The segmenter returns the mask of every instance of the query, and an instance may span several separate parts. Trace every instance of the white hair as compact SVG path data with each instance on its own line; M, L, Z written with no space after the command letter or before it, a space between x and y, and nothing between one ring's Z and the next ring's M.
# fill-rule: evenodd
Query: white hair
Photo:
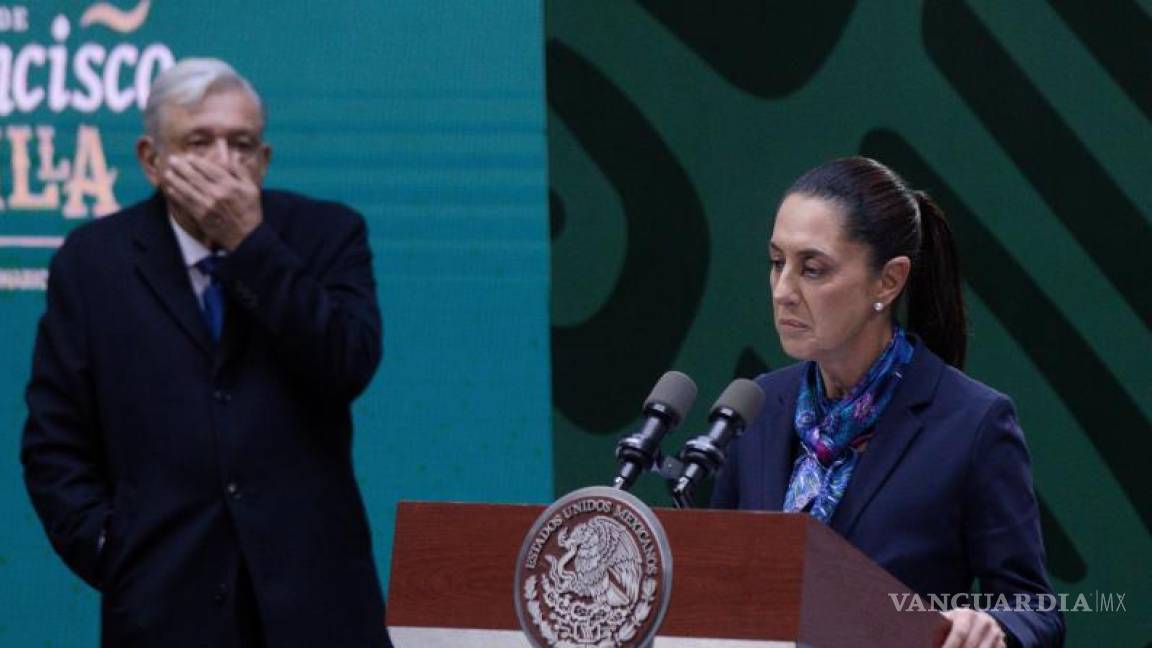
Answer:
M229 88L238 88L247 92L257 104L263 118L264 112L263 102L250 83L225 62L215 58L187 58L160 73L153 81L143 113L145 133L158 142L161 133L163 110L168 105L190 106L199 103L209 92Z

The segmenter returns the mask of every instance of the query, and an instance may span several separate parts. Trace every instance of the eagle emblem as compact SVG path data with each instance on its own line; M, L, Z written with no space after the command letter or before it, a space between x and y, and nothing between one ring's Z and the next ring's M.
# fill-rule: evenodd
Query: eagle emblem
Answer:
M667 603L667 586L660 588L661 574L650 565L668 565L668 557L660 554L656 535L646 525L644 514L621 508L618 502L601 498L559 507L553 514L546 511L536 529L526 540L520 567L518 606L522 625L536 646L552 648L622 648L640 645L652 635ZM617 498L621 492L603 488ZM663 598L663 606L657 600L658 592ZM524 571L524 562L531 567Z

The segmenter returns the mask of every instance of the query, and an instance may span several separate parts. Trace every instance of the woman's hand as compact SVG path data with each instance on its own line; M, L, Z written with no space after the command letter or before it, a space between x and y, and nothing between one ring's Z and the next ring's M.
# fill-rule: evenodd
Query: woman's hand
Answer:
M996 619L986 612L963 608L958 608L944 612L944 616L953 623L942 648L1006 648L1006 636Z

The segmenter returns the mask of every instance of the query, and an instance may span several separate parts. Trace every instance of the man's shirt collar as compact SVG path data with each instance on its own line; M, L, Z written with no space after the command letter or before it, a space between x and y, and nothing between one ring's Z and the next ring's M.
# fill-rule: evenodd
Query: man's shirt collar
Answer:
M169 213L168 219L175 235L186 267L190 268L203 259L214 254L211 250L183 229Z

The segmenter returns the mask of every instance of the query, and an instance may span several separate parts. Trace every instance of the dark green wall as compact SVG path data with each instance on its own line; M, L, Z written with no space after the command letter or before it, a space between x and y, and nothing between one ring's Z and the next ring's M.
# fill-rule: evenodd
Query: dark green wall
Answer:
M1105 638L1105 645L1143 645L1152 635L1152 482L1147 464L1152 446L1152 292L1147 285L1152 273L1152 24L1147 1L822 2L550 1L545 4L549 159L552 223L552 348L556 493L611 478L614 440L635 423L640 404L662 371L676 367L695 377L702 391L692 419L665 443L671 448L702 430L707 406L730 379L787 364L773 332L767 289L766 241L780 191L802 171L826 159L857 153L877 157L938 197L959 240L972 326L968 373L1013 397L1031 447L1052 576L1059 592L1124 592L1126 613L1068 613L1070 646ZM654 504L668 502L655 478L646 477L637 491Z

